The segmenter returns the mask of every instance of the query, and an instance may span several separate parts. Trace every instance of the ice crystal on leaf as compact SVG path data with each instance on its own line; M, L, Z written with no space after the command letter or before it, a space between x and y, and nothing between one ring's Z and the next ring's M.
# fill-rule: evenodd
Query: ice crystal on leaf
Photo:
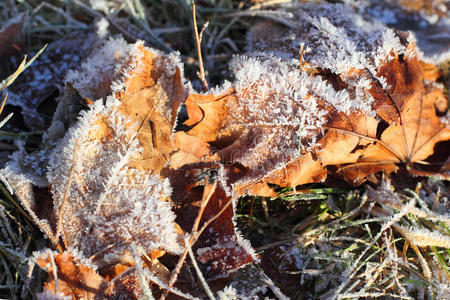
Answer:
M304 61L311 66L319 68L329 74L338 75L345 84L345 89L340 88L340 96L334 99L328 98L329 102L339 110L347 112L351 110L358 110L371 114L374 99L369 92L374 79L383 83L384 79L378 75L378 69L382 63L386 63L395 58L394 53L398 55L406 52L406 47L401 43L399 38L392 30L373 20L365 20L361 15L354 12L349 6L324 4L318 9L317 4L308 4L295 11L294 15L289 21L294 29L284 30L279 34L291 36L293 40L289 43L268 40L263 32L256 27L250 33L249 39L252 45L252 51L258 53L268 51L274 55L281 57L289 55L293 58L297 58L300 45L305 44L310 50L304 54Z
M46 178L42 174L47 162L44 152L41 151L32 155L27 155L24 149L22 148L11 155L11 159L4 168L0 170L1 179L11 190L11 194L18 198L21 204L25 209L35 223L48 238L53 241L55 240L54 234L52 226L54 219L47 202L42 200L39 196L39 191L48 185Z
M147 48L141 42L131 45L126 44L120 39L111 39L94 52L78 70L71 72L66 81L69 90L85 98L107 95L106 99L94 100L87 111L82 111L79 118L57 144L46 163L48 181L53 202L52 241L55 246L66 249L80 257L89 257L104 273L111 265L112 271L105 276L113 279L106 292L114 294L116 289L129 288L131 293L138 292L139 281L135 271L129 270L119 275L123 270L134 265L129 259L131 245L137 245L152 262L146 261L145 268L153 265L149 272L165 281L168 271L156 259L165 253L181 254L182 233L192 231L192 220L185 217L198 213L198 193L189 194L193 183L207 191L205 182L198 176L189 176L189 163L202 164L210 149L208 144L183 132L173 132L179 108L185 96L185 86L179 57L175 54L165 55ZM210 225L211 229L200 237L194 248L210 247L211 251L206 255L201 257L215 276L225 276L236 269L257 259L256 255L250 245L237 232L233 221L234 207L228 206L225 213ZM204 218L213 218L231 199L219 187L203 213ZM117 55L105 64L98 58L106 53Z
M48 271L49 278L45 284L43 292L37 295L39 299L66 299L67 296L76 299L86 298L91 299L97 295L101 295L102 288L106 285L105 281L95 270L91 268L90 264L85 265L85 259L80 259L79 254L70 252L58 253L48 249L42 251L33 253L32 260L36 262L39 266Z
M83 62L79 68L68 72L65 78L65 82L77 90L82 98L87 98L94 100L105 97L110 94L111 84L116 81L124 81L119 77L123 76L124 69L129 63L127 59L134 45L128 43L122 38L115 38L107 41L100 47L94 50L92 54Z
M319 78L313 78L305 73L299 73L297 69L288 64L276 58L263 60L243 57L233 59L231 66L236 78L234 85L236 97L226 103L226 107L230 114L227 126L242 130L241 139L244 147L248 147L248 151L232 151L229 158L253 170L257 169L261 173L267 173L276 168L280 168L299 155L301 151L316 143L315 137L324 123L324 116L327 112L321 108L318 102L323 94L334 93L334 97L339 96L329 84ZM310 90L316 90L317 98L310 94ZM224 150L226 157L229 151Z

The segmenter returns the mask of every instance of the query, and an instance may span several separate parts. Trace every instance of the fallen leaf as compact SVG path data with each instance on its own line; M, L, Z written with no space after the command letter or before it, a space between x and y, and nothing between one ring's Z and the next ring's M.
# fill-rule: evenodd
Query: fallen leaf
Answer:
M202 219L204 223L217 216L224 207L228 206L219 217L210 224L201 235L199 240L194 247L199 261L206 265L206 274L212 273L227 276L229 272L233 271L251 262L259 260L248 241L244 240L235 227L234 218L235 204L229 202L233 201L219 185L206 206Z
M47 271L49 277L44 285L44 290L53 294L58 294L66 296L71 296L75 299L97 299L103 295L104 289L107 286L105 280L90 266L84 264L70 252L58 253L54 253L50 251L45 251L38 256L36 261L39 266Z

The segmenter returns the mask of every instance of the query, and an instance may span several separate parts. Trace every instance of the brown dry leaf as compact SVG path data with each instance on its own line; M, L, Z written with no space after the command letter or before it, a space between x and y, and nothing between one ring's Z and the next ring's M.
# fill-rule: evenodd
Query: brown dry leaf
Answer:
M200 237L199 241L195 245L198 260L202 263L206 265L206 275L213 274L218 274L224 276L233 271L247 264L258 260L248 241L245 241L235 227L233 220L234 218L234 207L232 198L226 194L222 187L219 184L206 207L202 219L205 222L216 216L224 207L229 205L221 215L207 227ZM205 185L204 193L208 190Z
M220 136L222 136L226 121L230 114L226 106L226 102L233 101L229 98L233 96L233 91L231 90L219 96L211 95L204 95L192 94L187 97L185 103L188 115L189 118L183 124L192 127L188 132L189 135L194 136L206 142L217 142Z
M167 252L177 256L182 252L183 233L191 231L200 203L211 188L205 177L219 183L205 209L201 224L222 213L202 234L193 249L206 275L225 277L238 268L258 259L251 248L235 228L233 202L238 196L246 194L277 196L270 185L293 186L325 180L329 171L337 167L338 173L351 183L358 184L373 177L376 172L394 172L402 162L415 174L424 174L416 166L432 154L436 143L450 139L449 128L437 114L447 109L442 90L432 82L436 77L431 66L420 63L414 49L414 44L403 36L376 26L373 41L363 40L370 33L362 19L352 24L352 12L343 10L329 21L333 7L318 12L320 18L312 18L306 4L298 20L291 20L299 42L310 42L315 49L302 51L300 60L283 60L291 51L284 40L273 41L285 54L261 57L257 54L234 58L231 65L236 81L209 95L191 93L187 97L179 58L173 55L163 55L146 48L140 43L129 45L123 40L112 40L104 44L80 69L69 74L67 82L79 95L92 103L89 111L83 112L78 123L62 139L50 158L47 178L51 185L56 223L56 238L62 237L65 248L75 247L101 268L100 283L108 282L107 295L112 296L138 297L142 292L132 263L126 261L131 244L139 245L150 258L145 267L162 280L167 281L170 271L157 260ZM183 100L189 117L184 123L190 130L174 132ZM61 268L76 269L72 258L67 258ZM56 279L47 283L50 290ZM103 56L109 58L106 62L99 60ZM91 269L82 270L91 275Z
M396 168L391 164L400 162L406 164L411 173L420 175L426 173L419 170L414 163L420 163L433 154L435 145L439 142L450 140L450 129L440 118L437 114L437 103L441 106L445 97L442 91L430 83L425 83L421 66L417 58L401 59L397 57L395 60L383 66L380 71L380 75L386 77L391 86L387 92L400 116L399 121L392 124L381 133L381 137L361 152L358 162L366 168L372 163L376 169L361 172L355 180L360 183L364 176L384 168L388 173ZM359 169L358 164L349 167Z
M49 277L44 285L44 292L50 293L55 295L57 294L67 296L71 296L75 299L98 299L102 297L106 283L102 277L89 266L85 265L70 252L67 252L56 254L50 251L42 252L37 259L38 265L47 271ZM56 278L54 275L56 272Z
M200 229L207 222L213 218L217 218L208 225L192 248L196 254L198 261L202 263L204 268L203 272L209 279L209 275L225 277L228 277L231 272L246 264L259 260L248 242L240 234L234 223L234 201L225 191L222 185L218 184L210 198L204 211L200 223ZM204 167L179 169L171 174L171 185L179 187L172 196L175 203L174 209L177 215L177 223L187 232L191 231L199 210L201 200L209 194L213 184L209 182L209 178L217 180L217 166L212 165L209 169ZM204 183L199 183L200 178L204 179Z
M94 102L89 111L84 113L77 126L71 128L52 155L48 174L57 213L57 235L61 235L65 247L75 247L88 257L95 257L94 261L101 267L121 260L132 242L144 248L149 256L156 258L167 252L176 253L181 252L182 231L175 222L175 216L171 210L169 182L161 175L162 169L167 167L170 156L178 150L172 138L172 130L176 117L173 111L177 111L179 103L184 99L184 90L177 58L157 54L143 47L141 43L130 45L120 39L111 39L89 57L80 70L70 73L70 82L80 95L87 97L96 96L100 93L112 93L105 102L101 99ZM106 53L112 55L111 61L99 61L98 56ZM105 64L113 66L117 63L117 68L104 68Z
M139 44L125 46L122 40L111 40L88 59L90 66L85 65L70 75L72 88L86 98L106 93L113 93L105 100L95 100L88 111L83 112L76 125L70 129L53 152L50 160L48 178L51 186L57 223L56 235L62 238L64 249L75 248L91 259L99 267L102 278L108 282L107 295L137 295L141 293L135 273L129 269L134 265L128 259L130 245L135 244L144 249L151 261L145 267L164 282L171 273L157 260L167 252L175 256L182 251L182 237L185 231L190 231L191 227L178 225L179 219L172 209L172 204L181 202L185 209L175 212L183 217L198 212L194 202L201 199L201 194L192 195L191 202L182 203L185 199L176 198L177 193L186 194L190 187L186 183L192 181L193 186L201 187L198 175L185 180L189 174L189 165L195 164L205 170L217 168L216 159L208 143L184 132L173 132L177 117L176 112L185 95L182 73L177 57L158 54ZM214 272L223 276L253 260L250 246L246 247L234 229L233 216L233 207L231 204L222 216L212 225L215 231L209 229L195 247L206 246L215 249L204 260L205 264L216 266ZM205 218L213 217L231 198L221 190L221 195L217 190L206 209ZM105 52L118 53L111 63L117 63L119 69L100 68L105 63L92 59ZM167 176L182 184L169 184ZM232 253L224 262L222 253ZM92 74L83 75L88 69L96 71ZM216 224L227 224L223 228Z
M140 123L137 137L144 150L140 159L131 165L135 168L142 168L159 174L166 165L172 170L190 164L211 161L218 158L212 154L211 147L205 140L214 140L216 134L221 125L214 123L222 118L202 119L203 133L199 126L192 129L202 138L181 131L171 134L177 116L169 113L177 110L179 105L184 99L184 89L178 68L170 77L164 74L166 68L164 59L155 63L154 55L147 49L139 48L144 53L141 60L145 67L136 68L139 72L128 77L125 86L125 91L118 94L121 101L120 111L131 119L136 119ZM195 247L209 247L210 251L201 257L200 261L205 264L212 265L215 273L224 275L252 261L251 247L244 248L242 240L237 234L232 219L235 212L231 204L218 219L210 225L200 238ZM216 108L224 105L224 101L210 96L190 95L186 101L190 119L184 124L192 126L201 121L194 118L205 116L199 112L209 111L218 112ZM216 215L231 199L220 187L213 195L206 208L203 218L204 222ZM187 210L197 210L195 206L188 205L176 214L192 215ZM172 185L177 186L177 190L186 192L190 187L183 185ZM182 225L183 231L190 231L191 227ZM195 116L191 114L196 108L197 112ZM177 198L171 201L179 202Z

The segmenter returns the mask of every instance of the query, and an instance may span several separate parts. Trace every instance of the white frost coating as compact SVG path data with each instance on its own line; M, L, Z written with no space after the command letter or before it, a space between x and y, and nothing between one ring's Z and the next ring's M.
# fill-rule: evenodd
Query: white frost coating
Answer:
M233 214L232 222L233 222L236 240L237 240L237 244L241 246L252 258L254 262L260 262L260 260L258 256L248 240L243 237L238 228L236 217L236 214ZM236 212L237 210L237 206L238 198L234 197L230 200L232 201L233 211Z
M43 158L39 159L39 157L44 155L42 152L34 155L26 155L23 149L21 149L11 155L11 159L4 168L0 170L2 180L6 180L10 188L14 189L12 195L15 195L34 222L40 229L43 233L53 240L53 231L47 219L39 219L35 212L36 207L40 205L40 203L36 203L34 196L33 187L38 187L43 188L48 186L48 183L45 177L41 177L37 172L42 170L43 168L39 166L42 162Z
M107 41L96 51L82 63L80 68L76 70L72 70L68 71L65 80L65 84L69 83L77 90L81 97L93 100L106 96L109 92L109 87L113 81L117 80L121 81L121 74L123 66L129 66L127 59L130 53L137 44L129 44L122 38L115 38ZM102 95L98 96L96 90L107 88L106 95Z
M96 32L98 37L104 38L108 35L108 31L109 23L107 19L103 17L101 19L96 22L97 31ZM95 2L100 2L98 1L97 1Z
M263 60L247 57L235 57L229 65L235 75L234 87L236 91L237 98L236 102L227 102L227 108L233 119L230 126L243 126L248 132L248 150L244 153L234 153L232 159L254 169L263 167L266 174L280 163L285 164L297 157L300 150L316 145L317 130L324 124L327 112L319 107L317 99L335 101L342 97L346 97L345 93L337 92L329 85L319 77L315 78L310 76L287 63L275 58L269 58ZM349 107L340 106L345 110ZM271 149L270 155L266 150Z
M339 76L346 87L334 94L329 93L325 100L341 111L357 110L373 116L375 112L371 109L374 100L369 91L372 86L379 83L385 89L389 88L385 79L379 76L380 67L401 54L408 56L416 55L413 48L408 49L407 45L413 41L410 37L405 44L396 33L378 21L358 13L350 5L306 3L296 7L293 17L287 21L295 25L288 29L280 30L279 34L289 38L289 42L281 39L273 39L274 34L267 35L260 29L251 30L248 38L252 53L248 54L264 57L275 56L290 64L289 57L298 61L300 44L310 48L309 52L304 53L303 61L311 67L316 67Z
M222 85L211 88L208 92L208 94L212 94L217 97L222 95L230 89L234 85L229 81L227 80L223 82Z
M58 217L62 219L62 235L69 245L80 250L86 256L90 256L113 245L114 252L119 254L132 242L147 249L164 249L173 253L181 253L181 248L177 241L178 236L174 224L175 216L169 203L162 200L171 192L166 182L161 181L157 175L129 168L126 163L141 153L133 128L129 129L128 123L116 109L120 102L115 97L108 97L105 105L100 101L96 101L88 112L83 112L77 124L69 130L51 155L47 177L52 186L54 205ZM72 166L73 166L72 181L64 207L61 207Z
M219 300L235 300L240 299L240 298L235 288L231 286L227 286L221 291L219 291L217 295Z
M416 245L421 247L436 246L446 248L450 248L450 237L442 234L437 231L430 231L426 229L419 229L412 227L407 229L402 227L403 232L405 233L405 237L412 243Z
M255 299L253 300L261 299L265 295L264 299L273 299L265 296L269 290L271 290L275 295L276 299L284 300L288 299L264 272L260 271L253 265L249 265L238 270L234 275L230 284L221 291L218 291L218 299Z
M450 284L448 283L441 283L437 285L436 292L436 299L449 299L450 297Z
M67 296L65 296L59 292L55 294L51 291L47 289L46 288L43 292L36 294L36 298L39 300L69 300L73 299L71 295Z
M375 62L376 66L380 65L381 63L388 62L394 58L395 58L395 53L402 54L406 52L406 47L401 44L399 39L396 35L392 29L386 29L383 33L381 44L378 48L376 52L375 58Z
M105 0L89 0L89 2L93 10L94 9L103 12L106 14L108 14L109 10L109 6L107 1Z

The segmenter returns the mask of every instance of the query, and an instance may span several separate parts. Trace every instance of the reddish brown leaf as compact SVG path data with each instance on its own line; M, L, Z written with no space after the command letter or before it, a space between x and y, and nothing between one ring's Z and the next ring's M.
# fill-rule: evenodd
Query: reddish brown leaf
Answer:
M255 255L249 244L237 232L233 221L234 217L234 208L232 202L232 198L226 195L225 191L218 185L204 212L202 220L205 222L216 216L227 204L228 206L225 210L215 221L210 224L202 234L199 241L195 245L196 253L199 261L207 265L207 270L223 276L229 272L237 269L244 265L254 261Z
M85 265L71 254L70 252L65 252L60 254L56 254L48 252L44 252L36 259L39 266L47 271L49 277L44 286L44 290L45 290L53 294L59 293L65 296L71 296L75 299L98 299L98 297L102 297L106 283L102 277L90 267ZM54 277L54 271L57 275L57 278ZM52 262L54 259L54 265Z

